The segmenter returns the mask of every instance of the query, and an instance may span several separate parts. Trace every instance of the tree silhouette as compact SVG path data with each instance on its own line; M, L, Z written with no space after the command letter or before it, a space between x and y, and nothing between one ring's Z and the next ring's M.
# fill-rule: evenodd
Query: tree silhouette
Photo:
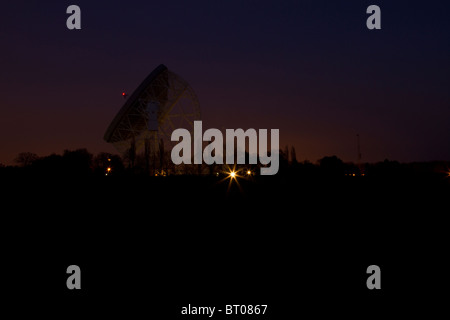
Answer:
M62 158L63 166L65 170L65 174L72 175L84 175L92 173L92 165L93 155L86 150L88 149L79 149L72 151L68 150L64 150Z
M289 162L290 164L289 153L289 147L290 146L286 145L283 153L284 157L288 164Z
M20 166L23 167L25 167L29 166L39 158L35 153L27 152L22 152L18 154L14 161Z
M327 156L319 160L319 165L322 172L323 173L327 175L338 176L340 176L344 174L345 167L343 161L336 156L334 155L332 156Z
M291 148L291 161L293 165L294 163L294 165L298 163L296 156L296 153L295 148L293 145Z

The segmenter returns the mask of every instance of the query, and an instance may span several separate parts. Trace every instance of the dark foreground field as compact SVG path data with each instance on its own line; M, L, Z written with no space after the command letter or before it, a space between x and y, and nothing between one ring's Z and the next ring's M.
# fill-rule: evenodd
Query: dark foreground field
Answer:
M203 319L209 316L181 316L181 308L188 305L213 306L224 309L226 304L268 304L266 314L246 318L277 319L300 318L313 314L315 318L342 317L360 319L418 314L427 317L442 310L448 300L448 214L450 183L443 175L329 176L325 175L257 177L235 181L212 176L156 177L134 176L61 176L29 175L21 173L2 176L2 277L3 305L19 318L42 314L49 318L85 317L108 318ZM68 290L66 268L73 263L81 268L81 290ZM381 290L368 290L366 268L373 263L381 268ZM213 318L239 318L216 313Z

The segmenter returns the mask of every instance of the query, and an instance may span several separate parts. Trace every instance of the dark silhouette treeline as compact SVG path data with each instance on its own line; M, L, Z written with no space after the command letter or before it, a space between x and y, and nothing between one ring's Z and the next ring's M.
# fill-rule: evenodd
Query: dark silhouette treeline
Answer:
M104 175L114 170L114 173L119 175L124 173L125 169L122 160L119 156L103 152L96 155L89 153L87 149L79 149L75 150L65 150L62 155L56 154L40 157L35 154L28 152L21 153L15 158L16 166L2 166L0 169L5 175L24 174L65 177L86 177L94 175Z
M27 153L19 154L16 165L0 167L0 198L3 204L2 217L7 230L4 234L7 261L23 260L9 268L22 276L11 278L21 295L29 286L29 268L39 262L52 272L41 269L36 288L65 287L67 265L79 263L84 273L83 292L100 292L108 298L132 293L138 284L141 288L155 288L155 277L146 277L150 270L157 275L163 275L156 291L159 296L165 289L169 301L175 293L191 297L193 288L201 287L211 293L217 285L221 292L232 292L234 298L243 283L260 295L259 300L275 299L283 290L281 285L294 283L296 288L307 288L307 293L334 290L341 296L344 288L351 287L345 301L356 301L361 295L352 288L365 288L367 266L375 263L385 270L401 275L405 268L418 261L432 275L431 265L438 265L448 242L446 216L450 187L449 162L412 163L406 164L388 160L371 164L347 163L335 156L324 157L315 163L296 160L295 151L280 150L280 171L274 176L259 176L257 167L237 166L238 177L232 180L226 173L229 168L209 167L200 175L151 176L135 162L134 168L118 156L106 153L91 154L85 148L42 157ZM389 276L384 280L393 293L391 301L397 302L397 292L411 284L400 277L393 282ZM219 286L215 280L218 275L225 278ZM111 282L118 273L123 281ZM246 176L246 169L252 170L252 175ZM218 273L218 265L227 271ZM290 304L299 303L296 297ZM224 173L215 175L220 168Z
M417 178L424 179L432 179L446 181L450 174L450 161L401 163L396 161L385 160L381 162L357 164L343 161L336 156L326 156L313 163L307 160L301 162L297 160L294 148L280 150L280 164L279 171L276 176L286 179L293 178L326 178L365 177L385 179L394 179L398 178L409 179ZM87 149L78 149L76 150L65 150L62 155L56 154L40 157L33 153L25 152L19 153L15 160L16 165L10 166L0 165L0 175L4 177L19 175L38 175L64 177L115 176L149 176L147 165L138 163L131 166L128 160L123 160L120 156L104 152L94 155L89 153ZM246 177L249 172L252 177L259 176L259 167L255 165L239 165L235 166L223 165L192 165L193 169L185 173L189 175L208 175L221 177L228 174L231 170L235 170L239 176Z

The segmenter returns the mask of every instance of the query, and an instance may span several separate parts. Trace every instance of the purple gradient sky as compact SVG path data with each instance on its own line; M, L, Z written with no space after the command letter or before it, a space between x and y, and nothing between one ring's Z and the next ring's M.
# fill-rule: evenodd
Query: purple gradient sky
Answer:
M197 93L202 107L203 127L232 128L279 128L282 148L285 144L295 145L298 159L314 161L326 155L336 155L347 161L357 161L356 134L360 134L364 161L380 161L386 158L404 161L450 160L450 2L444 1L349 1L115 1L41 1L30 4L23 1L11 1L2 5L0 24L1 49L0 58L0 163L11 164L19 152L30 151L42 156L70 149L85 147L91 152L116 151L102 139L107 126L123 103L121 91L131 92L161 62L188 81ZM371 4L380 5L382 13L382 30L370 31L366 28L366 8ZM80 5L82 13L82 30L71 31L66 28L66 8L71 4Z

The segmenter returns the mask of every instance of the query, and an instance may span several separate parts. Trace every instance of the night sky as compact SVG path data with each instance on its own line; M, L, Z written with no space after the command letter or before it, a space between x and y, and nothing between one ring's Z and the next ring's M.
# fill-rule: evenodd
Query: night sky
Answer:
M102 151L115 152L114 147L103 141L104 132L123 103L122 91L132 92L155 67L162 63L189 82L199 98L204 128L280 128L280 146L295 145L298 160L315 161L323 156L336 155L346 161L357 161L356 134L361 136L362 161L372 162L386 159L404 161L450 160L450 1L318 1L85 1L9 1L1 5L0 26L1 47L0 61L0 163L13 164L18 152L29 151L44 156L53 153L62 153L64 149L87 148L92 154ZM66 25L66 8L72 4L80 5L82 30L67 30ZM381 7L381 30L367 30L366 25L366 9L371 3Z

